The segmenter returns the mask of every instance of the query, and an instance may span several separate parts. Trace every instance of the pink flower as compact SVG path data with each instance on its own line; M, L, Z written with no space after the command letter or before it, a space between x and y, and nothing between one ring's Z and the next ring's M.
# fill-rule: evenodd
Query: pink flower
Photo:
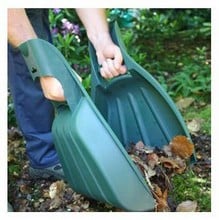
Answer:
M58 14L61 10L60 8L54 8L53 11L54 14Z
M62 24L62 31L63 35L68 34L66 33L71 33L77 35L80 33L80 29L79 25L76 25L70 22L65 18L64 18L61 20Z

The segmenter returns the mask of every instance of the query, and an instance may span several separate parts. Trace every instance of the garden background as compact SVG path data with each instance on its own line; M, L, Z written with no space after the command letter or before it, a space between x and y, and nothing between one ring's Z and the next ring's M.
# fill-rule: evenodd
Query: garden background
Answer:
M172 177L171 182L173 186L170 197L172 202L178 204L183 201L189 200L197 202L197 211L211 211L211 90L211 9L125 9L113 8L107 10L107 16L109 22L117 21L121 29L123 39L128 52L136 61L156 78L173 99L181 112L192 136L197 156L197 162L194 166L188 167L186 171L182 174ZM51 200L48 196L49 186L54 182L41 180L32 182L28 177L27 171L28 163L25 153L24 141L17 126L14 114L13 102L9 90L8 101L8 152L9 200L16 211L47 211L48 209L52 211L119 211L115 207L85 198L82 196L72 192L66 186L66 195L65 202L54 208L49 209L51 206ZM85 30L78 17L73 9L50 9L49 16L54 45L59 49L75 71L83 78L82 82L89 94L90 91L90 62L88 54L88 42Z

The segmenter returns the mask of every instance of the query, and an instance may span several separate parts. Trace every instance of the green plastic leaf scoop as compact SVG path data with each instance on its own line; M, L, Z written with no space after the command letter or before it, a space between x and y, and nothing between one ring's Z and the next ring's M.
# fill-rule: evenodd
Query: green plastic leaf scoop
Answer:
M131 160L124 147L104 118L92 101L78 79L76 75L60 52L51 44L43 40L38 39L34 39L23 43L20 47L21 51L29 69L33 79L44 76L51 76L57 78L63 87L66 102L53 102L56 114L52 127L52 133L54 138L54 142L65 174L66 179L72 188L77 192L94 199L111 204L124 210L131 211L150 211L154 210L155 203L151 192L136 165Z
M180 135L186 136L191 139L187 128L181 115L175 104L167 93L153 76L139 65L127 52L124 44L121 35L117 22L110 25L110 33L113 40L120 48L123 56L124 62L128 70L125 75L121 75L110 80L106 80L101 77L95 49L90 42L89 46L89 50L91 61L92 70L91 81L91 93L93 101L121 142L126 149L128 149L131 143L141 141L146 145L152 148L157 147L163 148L165 145L169 144L173 137Z

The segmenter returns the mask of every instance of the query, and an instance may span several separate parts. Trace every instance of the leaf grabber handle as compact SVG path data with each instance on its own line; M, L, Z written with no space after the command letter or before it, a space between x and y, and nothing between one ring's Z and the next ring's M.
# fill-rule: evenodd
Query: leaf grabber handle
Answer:
M73 111L83 95L82 88L81 84L76 75L72 69L58 49L50 43L44 40L40 39L32 39L20 44L19 48L22 54L30 72L34 81L37 77L48 76L55 77L61 84L63 88L66 101L70 109ZM63 103L53 101L53 103L56 107Z

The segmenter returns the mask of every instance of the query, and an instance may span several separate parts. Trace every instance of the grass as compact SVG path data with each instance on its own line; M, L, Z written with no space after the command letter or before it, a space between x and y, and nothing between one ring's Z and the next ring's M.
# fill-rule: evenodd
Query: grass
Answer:
M203 133L210 135L211 133L211 106L210 104L203 107L195 108L197 107L192 106L188 108L182 113L186 121L193 120L191 119L197 118L195 119L200 119L202 120L201 125L200 132Z
M179 175L175 175L172 179L173 188L172 195L173 198L177 204L186 200L190 200L197 201L200 212L211 212L211 182L210 177L206 178L200 177L189 168L186 173ZM201 124L200 133L205 134L211 135L211 105L209 104L202 107L191 106L186 109L182 112L186 122L195 118L197 119L201 119Z
M172 181L173 187L172 196L173 198L176 202L178 204L184 201L188 200L197 201L198 205L199 208L201 212L210 212L211 210L211 197L210 180L201 178L191 170L188 170L186 173L172 177Z

